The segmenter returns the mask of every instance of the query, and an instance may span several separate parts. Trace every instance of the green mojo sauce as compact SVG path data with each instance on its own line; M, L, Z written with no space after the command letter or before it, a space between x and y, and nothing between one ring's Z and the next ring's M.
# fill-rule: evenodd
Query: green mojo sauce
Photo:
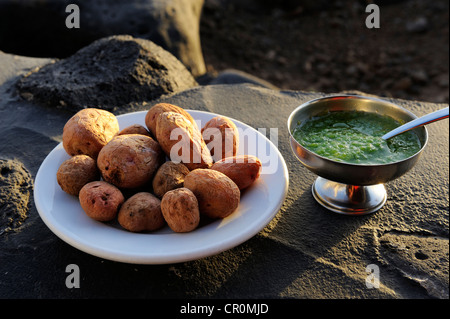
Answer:
M356 111L337 111L335 112L330 112L325 115L312 118L302 123L297 123L297 127L293 130L293 136L300 144L309 150L319 155L336 161L354 164L384 164L399 161L407 158L418 152L421 148L421 144L417 135L411 131L398 135L386 141L381 138L381 136L402 124L390 117L368 112Z

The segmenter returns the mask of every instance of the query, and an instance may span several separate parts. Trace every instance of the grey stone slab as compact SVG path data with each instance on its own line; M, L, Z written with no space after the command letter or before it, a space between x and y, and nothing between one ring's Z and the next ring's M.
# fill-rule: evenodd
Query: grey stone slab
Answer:
M221 84L195 87L157 100L131 104L115 110L116 114L145 110L155 103L163 101L176 104L187 109L203 110L225 115L246 123L255 128L266 128L269 139L269 128L278 129L278 147L286 162L289 172L289 189L285 202L273 220L258 234L243 244L222 253L195 261L164 265L136 265L109 261L82 252L62 241L49 230L39 217L34 204L30 205L29 216L18 230L0 235L0 298L293 298L368 298L448 298L448 220L449 179L448 120L429 125L429 142L417 165L407 174L387 184L388 200L385 206L374 214L356 217L338 215L322 208L311 196L311 185L316 177L300 164L290 150L286 121L291 111L300 104L325 94L296 91L279 91L249 84ZM21 162L34 178L39 165L59 140L62 128L71 112L47 108L19 99L11 88L16 77L32 65L44 64L49 61L30 61L9 68L9 74L0 76L3 82L0 88L0 159L14 159ZM422 115L445 106L426 102L389 99L418 115ZM68 264L78 264L81 274L80 288L67 289L65 282L67 275L65 269ZM380 287L371 289L366 286L367 265L376 265L380 272Z

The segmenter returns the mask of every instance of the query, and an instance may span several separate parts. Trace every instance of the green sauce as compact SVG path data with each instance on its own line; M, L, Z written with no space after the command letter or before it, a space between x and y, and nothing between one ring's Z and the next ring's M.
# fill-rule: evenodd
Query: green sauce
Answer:
M357 164L384 164L399 161L407 158L418 152L421 148L421 144L416 134L411 131L401 134L386 141L381 138L381 136L402 124L390 117L368 112L354 111L338 111L336 112L330 112L325 115L312 118L299 124L294 130L293 133L294 138L303 146L309 150L319 155L336 161Z

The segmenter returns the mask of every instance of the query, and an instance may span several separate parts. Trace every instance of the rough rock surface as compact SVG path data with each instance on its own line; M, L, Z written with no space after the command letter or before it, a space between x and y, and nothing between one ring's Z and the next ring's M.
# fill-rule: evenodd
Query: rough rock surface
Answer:
M69 56L96 39L118 34L129 34L136 37L151 40L173 54L197 77L205 72L205 65L200 44L199 23L204 0L136 0L132 1L126 0L113 1L107 0L80 0L76 1L66 0L42 0L13 1L5 0L0 2L0 48L7 52L23 55L45 57L56 57L61 58ZM66 10L67 5L73 3L78 4L80 11L80 28L67 29L65 21L69 14Z
M278 88L272 84L255 76L239 70L227 69L217 74L208 84L212 85L219 84L228 84L249 83L271 89L278 90Z
M51 64L46 65L36 71L26 75L18 84L18 90L23 98L53 107L66 107L70 109L79 109L87 107L94 107L111 110L115 107L121 106L130 102L136 102L154 99L163 95L178 92L197 85L196 81L183 64L167 51L150 41L124 35L122 36L112 36L98 40L69 57Z
M130 104L128 109L118 109L116 114L148 109L153 103L164 102L177 104L185 108L214 112L239 120L255 128L266 128L269 139L269 128L278 128L278 148L286 162L289 173L289 189L285 202L276 216L261 232L241 245L217 255L193 261L166 265L134 265L105 260L85 253L67 244L48 229L40 218L34 205L30 205L29 216L18 232L9 232L0 237L0 298L264 298L361 299L430 298L448 298L449 178L449 129L447 120L434 123L429 126L429 142L417 165L407 174L387 184L388 199L384 207L374 214L356 217L345 216L329 212L316 203L311 194L311 185L316 177L299 163L289 148L286 120L291 111L300 104L323 95L298 91L278 91L251 84L218 84L197 87L151 101ZM14 158L23 163L33 178L43 160L60 139L63 126L72 113L40 106L14 97L12 88L19 75L50 61L0 54L0 65L6 72L0 74L0 158ZM390 99L419 116L448 105L396 99ZM67 266L75 263L81 271L80 289L69 289L64 284L68 275L65 271ZM367 265L379 266L380 287L371 289L366 286ZM179 309L167 309L175 312Z
M29 203L33 185L33 181L30 174L23 165L23 164L17 161L0 159L0 235L6 232L19 228L28 216L29 210Z
M385 263L398 269L406 279L415 282L426 290L431 297L449 299L447 282L448 284L449 263L444 261L448 260L448 255L443 257L436 253L438 251L445 251L448 247L449 243L448 238L444 238L439 236L432 236L431 234L397 233L394 231L382 235L379 239L381 257Z

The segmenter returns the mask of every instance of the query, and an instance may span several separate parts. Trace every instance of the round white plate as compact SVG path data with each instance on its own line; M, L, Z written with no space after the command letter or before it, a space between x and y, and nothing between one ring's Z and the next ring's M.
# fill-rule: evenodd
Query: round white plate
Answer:
M38 212L45 223L57 236L75 248L98 257L121 262L140 264L163 264L189 261L217 254L240 244L254 236L272 220L279 210L286 196L288 188L288 172L285 161L275 145L262 133L241 122L232 119L240 131L240 145L238 153L258 156L263 164L260 178L248 189L242 193L240 205L236 211L226 218L212 221L203 225L190 233L174 233L167 226L155 232L135 233L124 230L118 224L98 222L88 217L79 205L78 198L67 194L61 190L56 179L57 170L63 161L69 158L61 143L51 151L39 168L35 181L34 198ZM146 111L117 116L121 129L133 124L145 125ZM200 127L217 114L188 110Z

